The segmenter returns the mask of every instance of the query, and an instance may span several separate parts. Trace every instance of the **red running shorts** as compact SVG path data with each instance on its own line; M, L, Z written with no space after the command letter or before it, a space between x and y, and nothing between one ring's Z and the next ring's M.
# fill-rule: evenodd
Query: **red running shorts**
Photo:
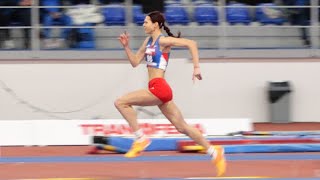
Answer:
M164 78L155 78L151 80L150 80L148 85L149 89L150 92L157 97L164 103L165 103L172 100L173 97L172 90L169 85Z

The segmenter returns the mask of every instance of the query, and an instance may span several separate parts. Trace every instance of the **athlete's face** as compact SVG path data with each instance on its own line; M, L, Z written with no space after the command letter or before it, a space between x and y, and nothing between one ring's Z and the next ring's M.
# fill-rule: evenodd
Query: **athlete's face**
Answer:
M146 17L144 21L144 25L143 23L144 30L146 34L151 34L156 28L157 23L152 23L152 22L149 16L146 16Z

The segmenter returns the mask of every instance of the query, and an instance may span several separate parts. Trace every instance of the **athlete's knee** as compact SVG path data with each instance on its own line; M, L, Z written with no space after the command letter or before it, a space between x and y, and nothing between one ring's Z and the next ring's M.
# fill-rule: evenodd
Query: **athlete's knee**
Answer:
M186 125L180 125L176 126L177 131L182 134L187 134L188 130L188 126Z
M114 102L114 104L117 109L121 109L121 108L126 106L126 104L124 100L120 97L121 98L116 99Z
M182 134L184 134L188 136L190 133L193 133L193 131L197 130L191 126L187 124L185 124L177 127L176 126L177 131L181 133Z

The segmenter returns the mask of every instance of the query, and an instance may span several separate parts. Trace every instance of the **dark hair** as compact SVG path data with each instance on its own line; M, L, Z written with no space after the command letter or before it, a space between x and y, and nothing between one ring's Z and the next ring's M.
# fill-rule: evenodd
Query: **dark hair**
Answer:
M169 36L179 38L181 36L181 32L178 32L178 35L176 36L173 35L170 30L168 26L165 25L165 18L163 14L161 12L157 11L152 11L154 12L150 12L148 15L150 18L152 22L153 23L158 22L160 30L163 26L163 28Z

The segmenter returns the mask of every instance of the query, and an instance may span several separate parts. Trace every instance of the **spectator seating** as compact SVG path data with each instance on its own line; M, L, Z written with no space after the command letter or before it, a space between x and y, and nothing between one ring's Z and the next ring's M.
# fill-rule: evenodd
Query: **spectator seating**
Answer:
M181 4L177 3L176 4L172 4L168 5L165 6L165 12L164 12L166 20L169 25L177 25L175 24L188 25L189 23L189 19L187 11Z
M138 25L142 25L144 23L145 15L143 12L142 7L141 5L133 5L133 22Z
M92 49L96 48L95 41L95 33L94 29L90 28L74 28L71 33L72 35L71 40L73 41L70 46L71 48L88 49ZM81 26L91 26L94 24L88 23L84 24Z
M104 15L105 19L104 23L107 25L114 26L112 25L119 26L123 26L126 24L125 13L125 8L123 5L117 4L110 4L112 5L108 5L102 9L102 14Z
M196 5L203 4L213 4L214 1L212 0L192 0L192 3Z
M98 1L102 4L111 4L116 3L117 4L122 3L125 1L123 0L100 0Z
M165 5L178 4L182 4L182 0L165 0L164 3Z
M262 3L258 5L256 9L256 14L255 16L257 21L263 24L269 24L282 25L285 21L284 17L283 19L283 14L281 10L274 6L277 6L273 3Z
M215 6L211 4L198 4L200 5L196 5L194 9L194 18L196 22L200 25L209 24L217 25L218 23L218 12Z
M228 22L232 25L239 23L242 23L247 25L250 24L251 20L249 13L249 11L248 7L245 6L247 5L240 3L231 3L227 5L226 12L226 18L227 22Z

